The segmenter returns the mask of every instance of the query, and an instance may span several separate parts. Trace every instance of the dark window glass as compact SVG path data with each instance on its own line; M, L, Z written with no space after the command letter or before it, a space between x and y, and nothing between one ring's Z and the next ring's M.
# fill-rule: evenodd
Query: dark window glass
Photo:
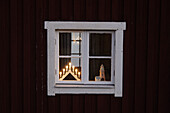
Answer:
M77 32L72 32L74 33L59 33L59 55L74 56L80 56L81 54L81 33Z
M111 81L111 59L100 59L90 58L89 61L89 80L92 81Z
M107 33L90 33L89 46L89 55L92 56L111 56L111 43L112 41L111 38L112 40L111 36L112 38L111 34Z

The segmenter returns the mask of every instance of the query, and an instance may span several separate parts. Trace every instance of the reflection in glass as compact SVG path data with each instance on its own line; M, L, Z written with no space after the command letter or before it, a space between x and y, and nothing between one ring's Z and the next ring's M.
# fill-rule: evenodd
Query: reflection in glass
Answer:
M89 61L89 80L92 81L111 81L111 59L100 59L90 58Z
M59 61L59 79L60 81L67 80L72 80L70 81L74 80L79 81L81 80L81 58L60 58Z
M71 33L59 33L59 55L75 56L80 56L81 54L81 39L82 41L81 37L81 33L77 32L73 32Z
M111 34L107 33L90 33L89 44L89 55L92 56L111 56L111 41L112 43L111 36L112 38Z

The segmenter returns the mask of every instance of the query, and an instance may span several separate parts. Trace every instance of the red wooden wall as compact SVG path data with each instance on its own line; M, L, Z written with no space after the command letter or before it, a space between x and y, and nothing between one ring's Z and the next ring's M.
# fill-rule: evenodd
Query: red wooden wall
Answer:
M0 5L0 55L1 70L0 73L0 113L170 113L170 59L170 37L169 33L170 27L169 23L170 17L168 16L169 8L168 0L1 0ZM127 22L127 29L124 35L124 91L123 98L115 98L114 95L57 95L54 97L47 96L47 43L46 29L44 31L44 20L63 21L123 21Z

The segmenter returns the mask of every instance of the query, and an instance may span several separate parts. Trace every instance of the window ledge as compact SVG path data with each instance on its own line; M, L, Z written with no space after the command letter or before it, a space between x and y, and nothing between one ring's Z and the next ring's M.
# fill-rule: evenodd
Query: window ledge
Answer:
M55 85L53 89L51 91L50 90L48 95L52 95L54 96L56 94L114 94L115 92L115 87L112 85L103 85L105 86L101 85L57 85L59 84Z
M66 87L64 88L71 88L69 87L74 88L80 88L78 87L83 88L114 88L114 86L112 85L83 85L85 84L79 85L62 85L56 84L55 87L62 88Z

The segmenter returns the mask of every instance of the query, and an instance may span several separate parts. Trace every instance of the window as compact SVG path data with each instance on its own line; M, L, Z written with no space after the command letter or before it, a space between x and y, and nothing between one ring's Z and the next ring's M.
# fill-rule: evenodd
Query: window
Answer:
M45 27L48 31L47 33L48 45L47 49L48 49L48 66L47 72L48 70L48 95L63 94L113 94L120 97L122 96L122 73L123 61L122 63L123 57L123 30L125 30L125 23L121 22L61 22L53 22L49 21L45 23Z

